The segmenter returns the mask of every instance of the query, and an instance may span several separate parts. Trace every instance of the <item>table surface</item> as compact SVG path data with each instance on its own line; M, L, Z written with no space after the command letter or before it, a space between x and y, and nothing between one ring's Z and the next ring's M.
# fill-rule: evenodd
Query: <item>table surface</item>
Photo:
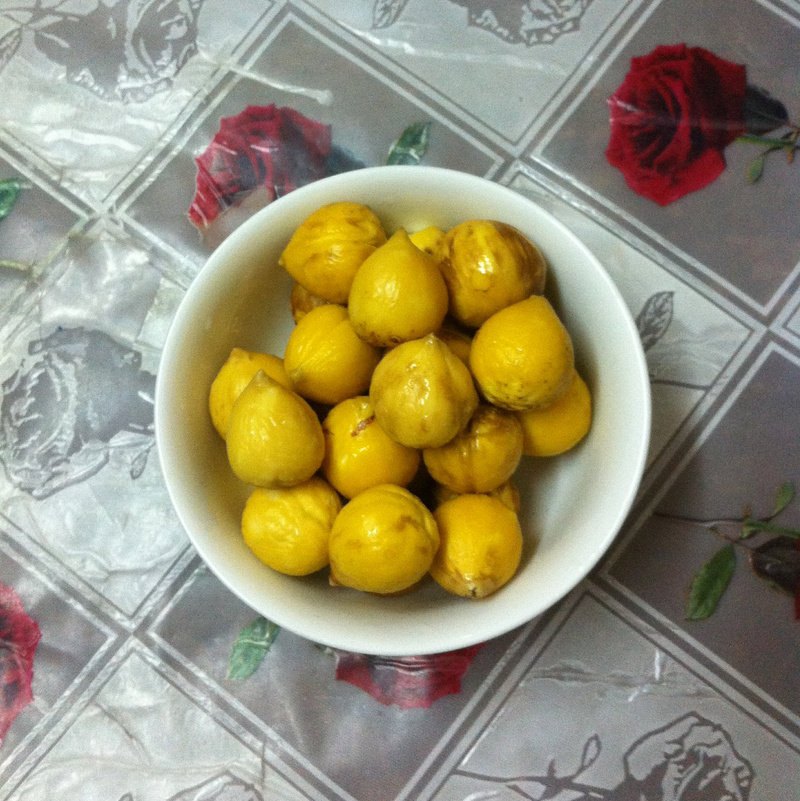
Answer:
M163 0L4 0L0 5L0 380L2 384L0 443L0 798L129 801L312 799L653 799L800 799L800 621L797 532L800 527L800 419L800 229L797 224L800 164L792 162L800 103L800 6L795 0L728 0L723 15L716 0L353 0ZM181 297L217 242L259 204L325 174L394 159L480 174L532 198L581 237L615 280L642 334L653 390L651 453L636 504L612 547L593 573L557 606L520 629L468 651L398 660L335 652L283 630L276 632L221 585L194 552L168 500L153 439L152 389L167 329ZM204 163L220 197L195 201L197 162L214 140L218 147ZM613 124L619 161L608 150Z

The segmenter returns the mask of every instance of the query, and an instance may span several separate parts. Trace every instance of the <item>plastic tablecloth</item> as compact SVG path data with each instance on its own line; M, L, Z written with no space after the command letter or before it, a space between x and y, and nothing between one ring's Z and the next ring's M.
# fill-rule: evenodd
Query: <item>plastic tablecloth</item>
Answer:
M618 801L780 801L800 798L800 497L800 264L798 127L800 110L800 5L792 0L184 0L2 0L0 21L0 799L139 801L614 799ZM272 626L224 588L194 552L169 503L154 441L153 388L165 335L179 302L215 245L257 208L325 174L390 162L446 167L485 176L534 200L575 232L606 267L636 319L649 366L653 403L651 449L638 497L618 537L596 569L555 607L513 632L465 651L395 660L334 651Z

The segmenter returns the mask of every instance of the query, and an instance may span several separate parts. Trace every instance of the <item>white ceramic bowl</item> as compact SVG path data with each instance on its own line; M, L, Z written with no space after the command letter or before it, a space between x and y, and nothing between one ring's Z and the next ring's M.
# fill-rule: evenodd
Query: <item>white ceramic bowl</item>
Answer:
M156 388L156 436L165 481L175 509L194 546L210 568L242 601L280 626L316 642L348 651L399 656L443 652L485 641L526 623L566 595L596 564L618 532L634 500L646 460L650 429L649 377L636 327L617 289L593 255L565 226L520 194L482 178L434 167L387 166L359 170L324 179L296 190L255 214L221 244L192 283L176 314L164 346ZM593 394L594 416L591 432L577 448L557 458L535 460L525 457L515 477L522 494L521 519L529 541L519 571L509 584L488 598L476 602L447 594L431 581L409 593L395 597L380 597L328 586L327 571L302 579L277 574L261 563L243 543L239 528L241 510L249 490L229 470L223 443L210 424L206 399L211 381L233 346L281 354L293 324L288 300L292 282L276 261L298 223L319 206L343 199L370 205L390 232L401 225L412 231L433 224L445 229L468 218L496 219L516 226L541 247L550 265L547 294L553 300L574 339L577 363Z

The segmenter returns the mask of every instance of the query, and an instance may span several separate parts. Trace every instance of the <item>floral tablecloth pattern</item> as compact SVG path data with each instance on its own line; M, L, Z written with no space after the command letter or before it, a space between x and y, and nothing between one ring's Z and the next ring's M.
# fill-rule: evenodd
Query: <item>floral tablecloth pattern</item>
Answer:
M18 0L0 3L0 707L0 799L99 799L121 801L608 799L619 801L789 801L800 798L800 233L796 220L800 195L800 6L789 0L698 0L158 0ZM153 439L153 389L166 332L182 296L213 248L254 211L303 184L337 172L388 163L438 165L486 176L536 201L577 233L604 264L636 318L650 369L654 427L647 469L636 503L616 542L596 570L556 607L517 631L463 651L395 660L329 650L278 628L242 604L203 566L170 508Z

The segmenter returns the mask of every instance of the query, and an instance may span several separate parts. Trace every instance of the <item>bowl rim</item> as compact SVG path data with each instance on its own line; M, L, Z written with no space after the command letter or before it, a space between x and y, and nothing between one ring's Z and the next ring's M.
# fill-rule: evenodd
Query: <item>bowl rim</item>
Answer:
M587 576L607 552L623 525L636 499L646 467L651 435L652 401L647 364L635 322L618 288L602 264L584 242L553 214L522 193L488 178L448 168L416 165L384 165L363 168L320 179L296 189L256 212L233 231L208 257L188 287L169 325L160 356L155 388L154 425L156 446L168 495L180 523L198 554L214 575L235 595L252 609L300 636L333 648L377 655L419 655L455 650L500 636L527 623L562 600ZM544 595L538 606L505 615L490 632L447 632L440 646L428 638L413 635L393 638L392 642L344 638L299 622L287 609L266 609L252 594L237 584L236 577L220 567L212 550L195 531L191 515L183 507L174 471L177 461L172 453L165 411L170 403L167 370L176 357L182 333L192 313L194 303L209 277L234 256L241 243L263 230L274 218L304 210L311 200L334 190L345 200L348 193L372 180L410 186L421 180L430 182L447 181L472 187L527 209L570 242L603 281L607 292L613 295L634 348L630 355L640 397L638 438L635 453L630 459L627 492L620 498L617 513L602 539L594 543L591 558L554 592ZM479 601L486 604L495 596Z

